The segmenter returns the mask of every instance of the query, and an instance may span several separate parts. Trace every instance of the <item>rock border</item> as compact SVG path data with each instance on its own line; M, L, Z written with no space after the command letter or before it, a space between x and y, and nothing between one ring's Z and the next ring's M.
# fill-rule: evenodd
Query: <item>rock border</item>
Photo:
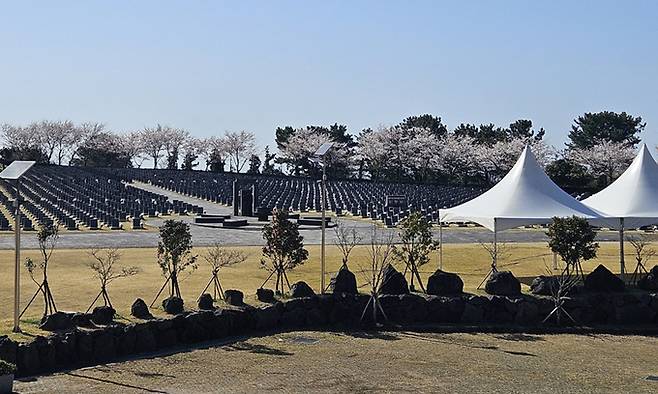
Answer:
M351 330L372 327L372 321L360 321L363 310L369 299L367 295L326 294L303 298L296 298L259 307L247 306L187 312L168 318L161 318L128 324L116 323L102 327L86 329L76 328L47 336L37 336L32 342L18 343L6 337L0 337L0 359L17 364L17 378L78 367L98 365L138 355L206 342L240 337L261 336L268 333L310 329L329 330ZM411 330L424 332L559 333L596 333L658 335L658 294L634 293L586 294L567 299L564 307L583 327L562 327L540 322L553 309L553 302L547 297L524 295L514 297L464 294L456 296L435 296L413 293L409 294L380 296L381 303L392 324L386 330Z

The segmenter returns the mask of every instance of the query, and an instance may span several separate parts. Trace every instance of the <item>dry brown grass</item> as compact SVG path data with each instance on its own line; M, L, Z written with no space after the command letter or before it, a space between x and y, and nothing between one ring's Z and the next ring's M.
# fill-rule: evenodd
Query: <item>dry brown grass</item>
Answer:
M646 380L646 376L658 374L658 360L655 356L658 340L650 337L557 335L423 334L400 332L364 333L292 332L228 343L216 343L206 348L100 366L18 382L16 389L20 392L89 392L100 393L163 390L170 392L304 392L337 393L368 392L561 393L568 392L591 393L656 393L658 382Z
M87 264L91 260L86 250L69 249L55 251L50 266L49 281L59 310L85 311L100 289ZM143 298L147 303L151 302L164 280L156 263L156 252L154 248L122 249L120 265L137 265L142 271L136 276L118 280L110 285L109 292L114 305L120 315L128 316L130 306L137 297ZM478 244L446 244L444 251L444 270L460 273L465 283L465 290L473 292L489 269L488 255ZM500 269L509 269L518 277L529 277L543 274L553 261L545 243L520 243L511 245L511 258L499 263ZM269 274L260 267L260 246L241 247L249 256L246 262L221 270L221 281L224 288L240 289L248 296L253 294ZM13 298L13 250L2 250L0 257L0 332L8 332L11 326ZM181 289L188 307L196 307L196 299L210 278L210 269L203 261L199 261L199 268L189 275L184 274L181 283ZM290 283L304 279L317 291L320 286L320 246L308 246L310 260L289 274ZM586 272L601 263L618 272L617 244L613 243L602 243L599 258L583 265ZM368 254L366 246L359 246L353 251L350 266L361 283L363 278L358 271L367 265ZM28 324L41 316L43 303L39 297L24 316L26 323L23 327L34 333L36 328ZM21 294L23 307L37 288L23 267ZM336 247L328 246L327 251L327 270L334 273L340 267L341 257ZM423 281L438 267L438 256L434 255L430 264L422 267ZM23 257L38 258L36 250L23 251ZM200 254L205 252L205 248L197 248L194 252ZM629 254L627 261L632 261Z

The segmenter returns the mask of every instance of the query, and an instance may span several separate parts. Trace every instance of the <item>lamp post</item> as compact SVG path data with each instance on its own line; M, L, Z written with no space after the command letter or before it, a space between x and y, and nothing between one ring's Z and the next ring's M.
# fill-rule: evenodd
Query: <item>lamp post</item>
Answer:
M20 231L21 218L20 205L21 201L20 190L20 178L36 163L33 161L14 161L0 173L0 178L15 182L14 189L15 187L16 197L13 203L14 211L15 256L14 289L14 313L13 332L20 332L20 326L19 322L20 312Z
M332 143L323 143L320 147L314 154L313 161L318 163L322 168L321 191L321 293L324 294L325 290L325 273L326 269L325 260L325 249L326 209L326 165L325 160L334 144Z

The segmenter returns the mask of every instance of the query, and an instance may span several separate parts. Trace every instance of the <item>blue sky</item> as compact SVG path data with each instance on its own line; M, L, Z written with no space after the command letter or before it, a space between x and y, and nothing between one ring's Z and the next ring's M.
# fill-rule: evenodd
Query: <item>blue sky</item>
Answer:
M241 128L255 132L261 147L272 143L276 126L345 123L352 133L381 124L395 124L408 115L427 113L440 115L451 129L462 122L506 124L523 117L546 129L549 143L561 146L574 118L586 111L624 111L641 116L648 122L643 138L654 147L658 140L658 3L649 1L610 2L596 1L408 1L84 1L2 2L0 16L0 122L21 123L48 118L106 122L113 130L132 130L159 123L186 128L196 136L207 136Z

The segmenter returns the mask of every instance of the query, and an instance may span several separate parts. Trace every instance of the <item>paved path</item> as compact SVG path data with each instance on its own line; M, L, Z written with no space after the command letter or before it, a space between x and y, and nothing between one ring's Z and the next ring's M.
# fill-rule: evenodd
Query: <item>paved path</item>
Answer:
M58 248L118 247L122 248L141 247L157 247L158 237L157 229L167 218L146 219L146 226L150 229L143 231L122 230L86 231L67 231L61 233ZM193 216L177 216L174 218L190 223L193 241L195 246L207 246L216 243L227 245L263 245L261 230L264 223L260 223L249 217L250 226L239 229L227 229L193 224ZM483 228L465 228L451 227L443 230L443 239L445 243L468 243L491 242L493 237L491 232ZM140 183L134 183L135 186L157 193L165 195L171 200L175 199L203 206L207 213L224 214L232 214L232 208L218 204L168 191L156 186ZM543 230L535 229L515 229L499 233L499 242L543 242L547 240ZM343 225L357 229L363 243L369 242L372 231L373 222L369 220L342 218ZM300 232L306 244L321 244L321 232L319 228L309 227L301 227ZM29 232L22 235L22 247L30 250L38 247L35 232ZM0 249L14 249L14 241L12 233L5 233L0 236ZM601 232L597 238L601 241L618 241L618 235L614 232ZM326 229L327 243L336 243L335 233L333 229ZM383 233L393 232L397 235L397 230L382 228ZM438 230L435 228L435 236L438 240ZM658 239L657 235L652 235L653 239Z

